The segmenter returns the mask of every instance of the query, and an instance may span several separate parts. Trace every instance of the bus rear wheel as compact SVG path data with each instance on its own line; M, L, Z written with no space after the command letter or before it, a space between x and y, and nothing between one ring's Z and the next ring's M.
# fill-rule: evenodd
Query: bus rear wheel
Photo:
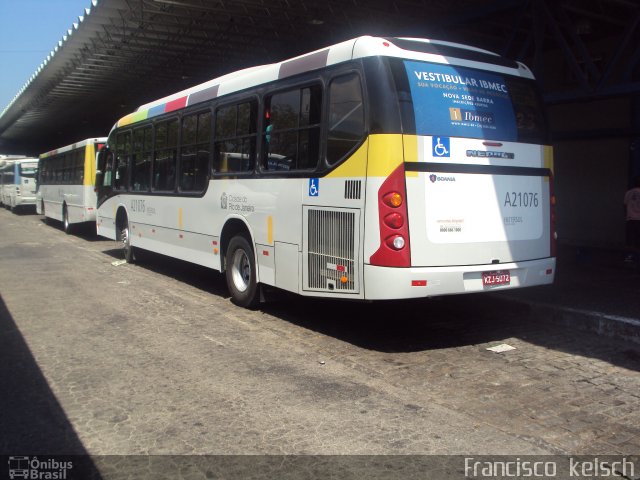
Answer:
M123 226L120 233L120 239L122 243L124 258L127 263L134 263L135 259L134 250L133 246L131 245L130 230L128 219L125 219Z
M69 220L68 210L66 206L63 209L63 223L64 231L66 234L70 234L72 230L72 226Z
M49 217L46 216L45 206L44 201L42 201L41 206L41 213L44 217L44 223L47 225L49 225Z
M235 236L231 240L228 246L226 254L226 280L232 302L241 307L250 308L254 307L258 304L259 298L259 292L256 278L255 263L253 249L245 236Z

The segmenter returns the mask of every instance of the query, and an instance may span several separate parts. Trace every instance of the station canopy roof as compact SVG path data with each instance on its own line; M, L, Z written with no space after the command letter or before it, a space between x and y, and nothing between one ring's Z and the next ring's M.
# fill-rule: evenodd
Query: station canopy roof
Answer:
M570 101L614 94L638 94L637 72L640 59L640 8L635 0L535 0L498 0L482 2L474 0L222 0L93 0L89 8L77 19L8 106L0 106L0 153L38 154L89 137L105 136L116 121L142 104L242 68L279 61L362 35L421 37L464 43L494 51L528 63L540 79L549 51L560 56L569 80L563 84L542 83L548 99Z

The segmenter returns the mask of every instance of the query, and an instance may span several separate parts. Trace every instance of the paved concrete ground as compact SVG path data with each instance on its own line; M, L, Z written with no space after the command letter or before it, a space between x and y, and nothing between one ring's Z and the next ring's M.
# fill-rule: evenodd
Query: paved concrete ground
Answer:
M564 245L559 250L556 280L553 285L509 291L499 294L500 300L513 300L519 304L528 306L530 313L553 323L595 332L599 334L624 338L640 344L640 263L634 265L625 262L626 253L620 249L592 248Z
M16 215L0 210L0 454L276 454L637 454L640 450L640 347L636 344L543 323L512 302L501 303L486 295L459 296L435 300L365 304L300 299L289 296L251 312L230 304L221 274L153 254L145 265L111 265L120 255L114 242L83 235L67 236L58 228L45 225L39 215ZM517 349L496 355L485 348L504 342Z

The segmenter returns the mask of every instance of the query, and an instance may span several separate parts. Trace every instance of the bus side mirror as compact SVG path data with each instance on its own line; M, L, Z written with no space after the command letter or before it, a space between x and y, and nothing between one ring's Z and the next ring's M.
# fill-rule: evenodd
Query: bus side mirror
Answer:
M103 178L103 174L102 171L98 170L96 171L94 191L97 191L99 185L102 185Z

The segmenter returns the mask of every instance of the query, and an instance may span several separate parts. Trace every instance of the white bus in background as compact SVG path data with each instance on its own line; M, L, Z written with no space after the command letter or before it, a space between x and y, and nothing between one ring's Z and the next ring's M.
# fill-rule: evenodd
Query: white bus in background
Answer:
M87 222L96 222L96 198L95 187L96 159L97 153L106 142L106 138L90 138L40 155L39 159L38 174L37 212L45 216L45 220L52 219L63 222L64 232L70 233L74 225Z
M142 106L116 123L99 158L97 234L121 241L127 262L134 260L137 249L153 251L225 272L232 300L240 306L254 306L260 299L264 284L306 296L367 300L403 299L534 286L553 282L555 271L555 241L552 154L546 122L532 73L525 65L473 47L423 39L361 37L276 64L239 71Z
M38 163L38 159L34 158L26 158L8 158L0 160L0 200L5 207L14 211L29 207L35 207L36 203L36 178Z

